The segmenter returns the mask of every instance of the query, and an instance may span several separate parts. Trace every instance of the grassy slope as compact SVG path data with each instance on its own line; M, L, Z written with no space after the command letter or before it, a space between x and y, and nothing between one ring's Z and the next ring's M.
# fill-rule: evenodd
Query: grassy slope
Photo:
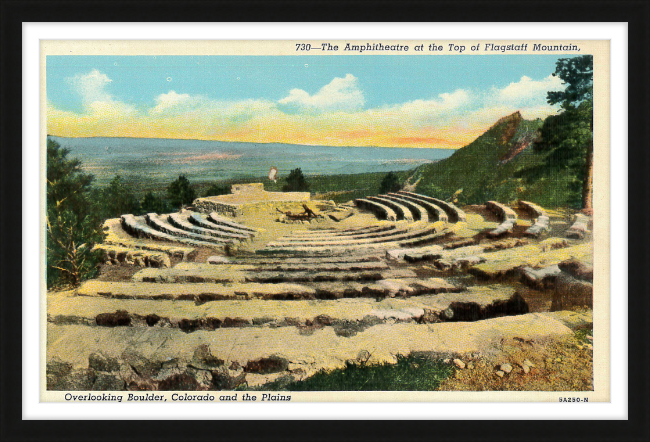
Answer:
M421 166L415 171L414 179L421 178L416 189L417 192L448 200L458 190L463 189L458 196L458 204L481 204L489 200L495 200L507 203L520 199L529 200L548 207L571 206L576 205L576 198L575 179L570 172L560 172L551 177L547 176L536 179L525 179L531 174L525 170L544 164L546 154L535 152L530 145L506 164L500 164L500 160L505 157L512 147L531 137L542 124L541 120L530 121L521 120L497 124L470 144L454 153L451 157L433 164Z
M264 385L258 390L275 391L412 391L435 391L441 383L455 371L451 366L438 360L434 360L424 357L410 356L408 357L399 357L396 364L369 365L361 364L350 364L344 369L338 369L331 372L320 372L306 380L287 383L280 381Z

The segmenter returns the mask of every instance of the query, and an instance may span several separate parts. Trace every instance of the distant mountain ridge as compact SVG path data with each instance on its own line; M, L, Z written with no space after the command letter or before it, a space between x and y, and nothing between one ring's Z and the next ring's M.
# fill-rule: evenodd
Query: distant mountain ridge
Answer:
M432 164L420 165L409 179L410 184L417 182L416 191L425 194L444 199L453 199L459 204L482 204L490 199L508 203L521 199L530 200L549 207L574 206L579 192L575 178L570 173L561 171L550 176L539 172L546 159L547 154L535 151L533 147L544 120L525 120L519 111L500 119L483 134L470 144L456 151L449 157Z

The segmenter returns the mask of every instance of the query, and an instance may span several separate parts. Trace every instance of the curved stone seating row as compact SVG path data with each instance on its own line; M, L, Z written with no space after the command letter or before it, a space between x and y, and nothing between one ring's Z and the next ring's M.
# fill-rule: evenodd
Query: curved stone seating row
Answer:
M483 279L496 279L511 276L516 276L519 268L527 266L532 267L551 266L572 258L580 260L593 256L592 244L584 243L575 246L569 247L558 238L552 238L535 245L525 246L511 250L504 250L482 255L485 261L469 268L470 273Z
M234 222L220 215L215 212L209 213L208 220L216 224L225 226L240 230L246 231L255 234L256 230L252 228L239 223Z
M342 236L330 235L303 237L299 237L289 236L280 238L275 242L282 243L314 242L325 241L345 241L365 239L387 237L392 236L399 233L403 233L409 230L401 227L400 229L392 229L387 231L383 231Z
M454 233L446 229L441 231L435 231L431 233L425 235L407 239L399 242L400 247L415 247L421 245L426 244L439 239L453 234Z
M388 195L422 206L425 209L428 215L428 220L435 220L439 221L448 222L449 218L447 212L437 205L429 201L411 196L405 193L392 193Z
M327 235L340 237L349 236L354 236L367 233L378 233L396 229L395 225L389 224L388 225L378 226L372 226L360 228L340 230L336 229L321 229L301 231L297 231L290 236L298 239L298 237L307 238Z
M410 210L404 205L383 197L381 196L369 196L365 198L367 199L385 205L389 207L394 211L397 216L397 219L400 220L413 221L414 218Z
M495 201L489 201L484 205L490 210L495 213L499 216L501 221L504 222L510 219L517 220L517 215L515 211L505 205Z
M497 228L489 232L487 236L494 238L502 236L509 233L512 233L517 222L517 214L509 207L495 201L489 201L484 205L491 211L498 215L502 223Z
M232 243L235 241L190 232L177 228L161 220L156 213L149 213L145 215L145 220L149 226L168 235L202 241L208 243L214 243L223 245Z
M107 320L118 310L123 310L131 321L125 321L123 326L180 328L186 331L194 331L200 321L210 318L207 329L235 327L258 327L273 328L291 326L307 326L311 323L338 328L352 321L378 324L389 320L414 321L422 320L426 310L430 319L450 319L449 314L455 308L459 312L469 307L479 306L498 313L507 313L502 310L494 311L496 306L516 296L514 289L498 290L493 286L469 288L464 292L438 278L423 281L425 285L418 287L416 281L404 280L364 284L357 297L346 302L338 302L333 299L324 299L316 303L310 302L317 290L309 286L295 284L294 291L303 295L291 302L251 296L246 302L249 308L242 309L240 300L235 298L195 304L190 300L157 299L155 303L136 302L114 299L95 293L90 296L64 296L53 294L48 297L48 321L57 324L87 324L93 326L110 326ZM366 295L380 291L382 300L372 299ZM153 284L141 283L145 290L157 291ZM405 297L398 303L386 298L396 296ZM472 319L484 319L483 315ZM337 290L336 295L344 294ZM108 286L108 290L116 288Z
M577 213L575 217L574 221L571 227L567 230L566 235L569 238L578 239L582 239L587 234L588 230L589 217L583 214Z
M534 237L538 237L544 233L550 231L550 218L546 215L539 215L536 220L534 224L523 233L527 236Z
M183 237L174 236L152 228L143 222L138 220L135 216L128 214L120 216L123 229L129 234L138 238L146 238L154 240L175 242L195 246L206 246L215 247L217 244Z
M448 264L441 267L452 267L454 263L465 258L473 256L480 256L487 253L519 247L525 246L529 244L529 239L511 238L492 242L485 244L477 244L469 245L452 249L447 249L444 244L424 247L414 248L403 253L403 257L407 262L430 261L445 260ZM547 247L558 246L562 245L561 240L557 240L547 244Z
M265 283L307 282L348 281L368 281L409 277L416 277L415 273L409 269L391 270L372 270L308 271L261 271L243 266L231 266L224 268L208 264L190 263L183 263L171 268L164 269L158 268L149 268L136 272L132 278L134 282L177 283Z
M491 231L486 235L491 238L496 238L513 232L515 226L517 221L516 219L509 218L504 221L495 229Z
M355 200L355 204L361 209L367 210L373 212L377 218L390 221L396 221L397 217L396 213L389 207L384 204L373 201L366 199L363 198Z
M453 204L442 200L424 195L418 194L413 192L403 191L399 191L398 194L409 196L413 198L417 199L421 201L427 201L436 205L440 207L447 213L448 217L451 222L462 222L466 221L466 217L465 212L460 209Z
M373 261L375 262L329 263L325 262L319 263L283 263L285 262L270 264L272 263L263 264L261 263L257 264L251 263L255 271L281 271L286 272L307 271L328 272L378 270L389 270L388 265L382 261Z
M188 218L189 222L199 227L203 228L236 235L242 235L248 237L254 236L255 234L249 231L223 225L216 224L205 219L201 215L196 213L192 213Z
M520 200L518 203L520 208L532 213L536 219L534 224L526 230L524 234L531 237L538 237L550 230L550 219L545 210L540 206L531 202Z
M150 251L108 244L97 244L93 247L93 251L101 251L103 262L107 264L113 264L124 263L137 266L150 267L171 267L170 257L167 253Z
M403 231L397 230L393 235L376 238L356 239L335 240L327 241L279 242L273 242L266 245L269 247L311 247L334 246L361 246L369 244L384 243L390 243L404 241L424 237L430 235L439 233L437 228L430 225L424 228Z
M396 195L397 194L384 194L379 196L383 197L382 198L390 200L400 204L408 208L411 212L414 220L418 221L429 222L429 216L428 212L422 205Z
M237 264L256 266L271 266L281 264L294 264L298 265L311 264L326 264L330 263L341 264L367 263L376 262L383 262L382 255L378 253L371 255L353 255L349 254L340 256L323 256L291 258L257 257L250 257L233 259L232 263ZM226 261L225 264L231 263L231 261Z
M519 207L531 213L536 217L544 216L548 216L545 210L540 206L534 203L526 201L520 200L518 203Z
M464 287L440 278L417 278L408 277L374 282L340 284L334 283L314 283L307 285L292 283L244 283L240 284L194 283L179 284L175 283L115 282L93 280L84 282L77 291L77 295L85 297L143 300L150 299L162 300L215 301L240 300L268 300L331 299L382 296L391 296L399 293L402 296L419 296L432 294L457 293L465 291ZM241 309L241 305L238 306L241 315L250 314L265 314L264 307L261 303L258 309ZM220 310L223 304L219 303L215 308ZM314 308L320 304L309 304Z
M215 228L207 228L196 226L186 221L178 214L169 214L168 220L171 225L177 228L190 232L214 237L239 241L247 240L250 236L218 230Z

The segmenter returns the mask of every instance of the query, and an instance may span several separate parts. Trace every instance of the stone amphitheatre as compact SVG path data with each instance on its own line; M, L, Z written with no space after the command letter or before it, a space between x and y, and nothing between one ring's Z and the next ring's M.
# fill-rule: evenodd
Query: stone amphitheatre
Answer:
M262 184L233 186L231 195L196 199L191 207L172 214L125 215L104 222L105 242L96 246L105 255L100 275L73 290L47 293L47 388L53 390L227 390L258 387L270 381L303 380L317 373L357 364L395 363L400 356L421 355L448 361L463 373L482 362L496 380L528 374L571 362L528 355L519 360L503 346L544 346L546 342L573 336L577 328L591 326L593 258L590 217L568 211L552 211L522 200L509 205L487 200L484 205L458 207L449 202L407 191L371 196L340 204L311 198L309 193L266 192Z

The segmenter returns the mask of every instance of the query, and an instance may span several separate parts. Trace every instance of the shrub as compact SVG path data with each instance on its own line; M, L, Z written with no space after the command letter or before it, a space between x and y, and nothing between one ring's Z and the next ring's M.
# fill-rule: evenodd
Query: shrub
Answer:
M287 184L283 187L283 191L308 191L310 187L305 178L300 168L296 168L290 172L286 179Z
M380 186L380 193L387 193L400 191L402 187L399 181L398 175L394 172L389 172L383 179Z

